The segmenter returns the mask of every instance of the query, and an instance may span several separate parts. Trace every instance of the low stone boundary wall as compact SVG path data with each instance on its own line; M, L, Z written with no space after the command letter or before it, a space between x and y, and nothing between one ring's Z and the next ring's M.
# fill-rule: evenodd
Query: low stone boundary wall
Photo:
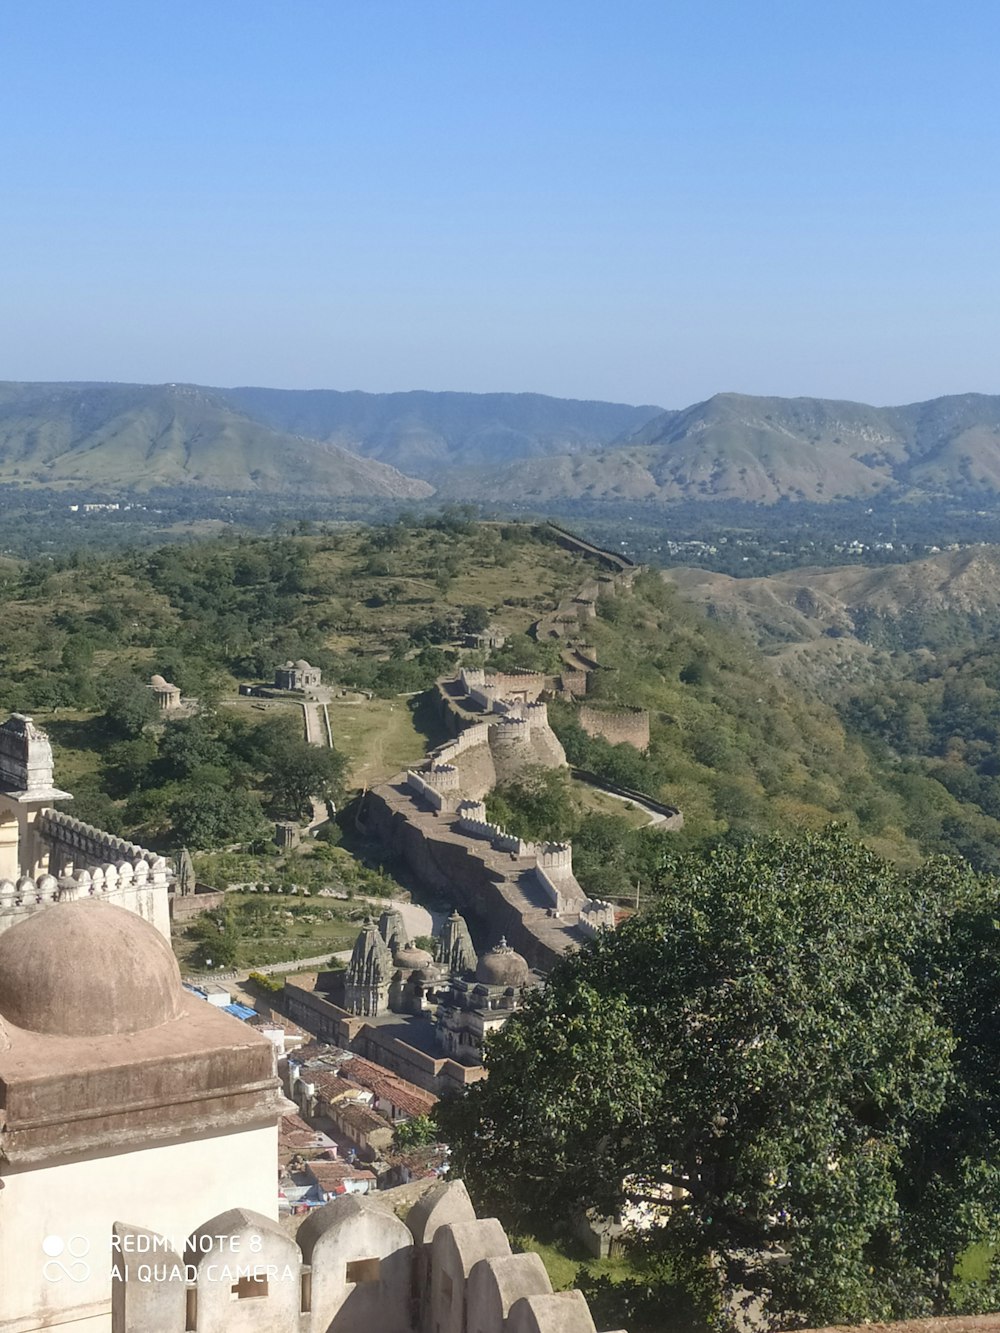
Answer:
M644 793L608 782L589 770L572 768L572 776L593 786L636 803L665 816L665 821L658 826L668 830L683 828L683 814L679 809L659 801Z

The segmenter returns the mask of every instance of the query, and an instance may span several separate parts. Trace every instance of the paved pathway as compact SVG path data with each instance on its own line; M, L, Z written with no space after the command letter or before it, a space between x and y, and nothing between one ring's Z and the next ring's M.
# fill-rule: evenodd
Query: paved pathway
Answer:
M310 745L324 746L328 743L323 718L320 709L320 705L309 701L303 701L301 705L303 712L305 739Z

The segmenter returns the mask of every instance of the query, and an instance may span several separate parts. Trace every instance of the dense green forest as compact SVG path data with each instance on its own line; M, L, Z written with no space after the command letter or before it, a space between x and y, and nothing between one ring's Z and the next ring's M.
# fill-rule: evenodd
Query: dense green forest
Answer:
M839 707L847 724L866 738L873 758L889 771L891 788L905 803L908 826L927 848L960 853L978 867L1000 873L1000 645L993 634L979 645L933 654L925 652L899 663L893 679L847 695Z

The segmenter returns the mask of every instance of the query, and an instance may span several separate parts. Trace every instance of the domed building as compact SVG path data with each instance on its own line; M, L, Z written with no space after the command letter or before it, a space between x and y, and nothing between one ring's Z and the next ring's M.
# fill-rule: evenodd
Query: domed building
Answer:
M9 1220L0 1226L0 1324L4 1329L69 1328L80 1332L110 1328L111 1286L109 1240L114 1222L135 1217L167 1236L187 1237L205 1216L224 1211L235 1198L267 1217L276 1217L277 1118L287 1107L275 1076L273 1048L267 1038L184 990L172 949L155 927L133 912L88 897L55 903L0 934L0 1212Z
M154 674L150 679L150 686L160 712L169 712L180 706L181 700L181 692L177 686L169 682L161 674Z
M499 943L492 949L480 957L475 973L477 982L490 989L496 988L520 990L528 983L529 970L526 960L507 944L506 938L501 937Z
M431 990L444 979L444 974L430 952L417 946L407 937L402 914L397 908L382 911L377 927L372 918L367 918L356 940L343 982L343 1008L353 1016L375 1017L390 1012L402 1014L419 1014L429 1009Z
M321 681L321 669L311 666L304 658L293 661L287 661L275 670L275 676L274 685L276 689L302 691L320 685Z
M389 995L389 1006L396 1013L418 1014L427 1012L431 1007L435 990L444 980L443 974L432 953L415 945L412 940L395 950L393 959L394 973Z
M497 944L479 957L473 977L457 971L452 973L446 992L439 1001L436 1016L436 1036L443 1050L465 1064L481 1063L484 1040L488 1033L499 1028L520 1005L526 988L540 983L540 978L531 971L525 958L508 945L502 936Z

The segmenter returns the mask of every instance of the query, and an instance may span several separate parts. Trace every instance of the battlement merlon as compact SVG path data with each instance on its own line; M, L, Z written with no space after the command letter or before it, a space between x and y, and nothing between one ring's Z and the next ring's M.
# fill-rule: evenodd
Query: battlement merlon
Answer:
M74 869L73 873L56 877L50 874L18 877L17 881L0 877L0 933L51 904L87 897L101 898L140 915L154 925L169 941L169 920L166 903L171 873L167 861L158 856L152 863L142 860L96 865L88 869Z

